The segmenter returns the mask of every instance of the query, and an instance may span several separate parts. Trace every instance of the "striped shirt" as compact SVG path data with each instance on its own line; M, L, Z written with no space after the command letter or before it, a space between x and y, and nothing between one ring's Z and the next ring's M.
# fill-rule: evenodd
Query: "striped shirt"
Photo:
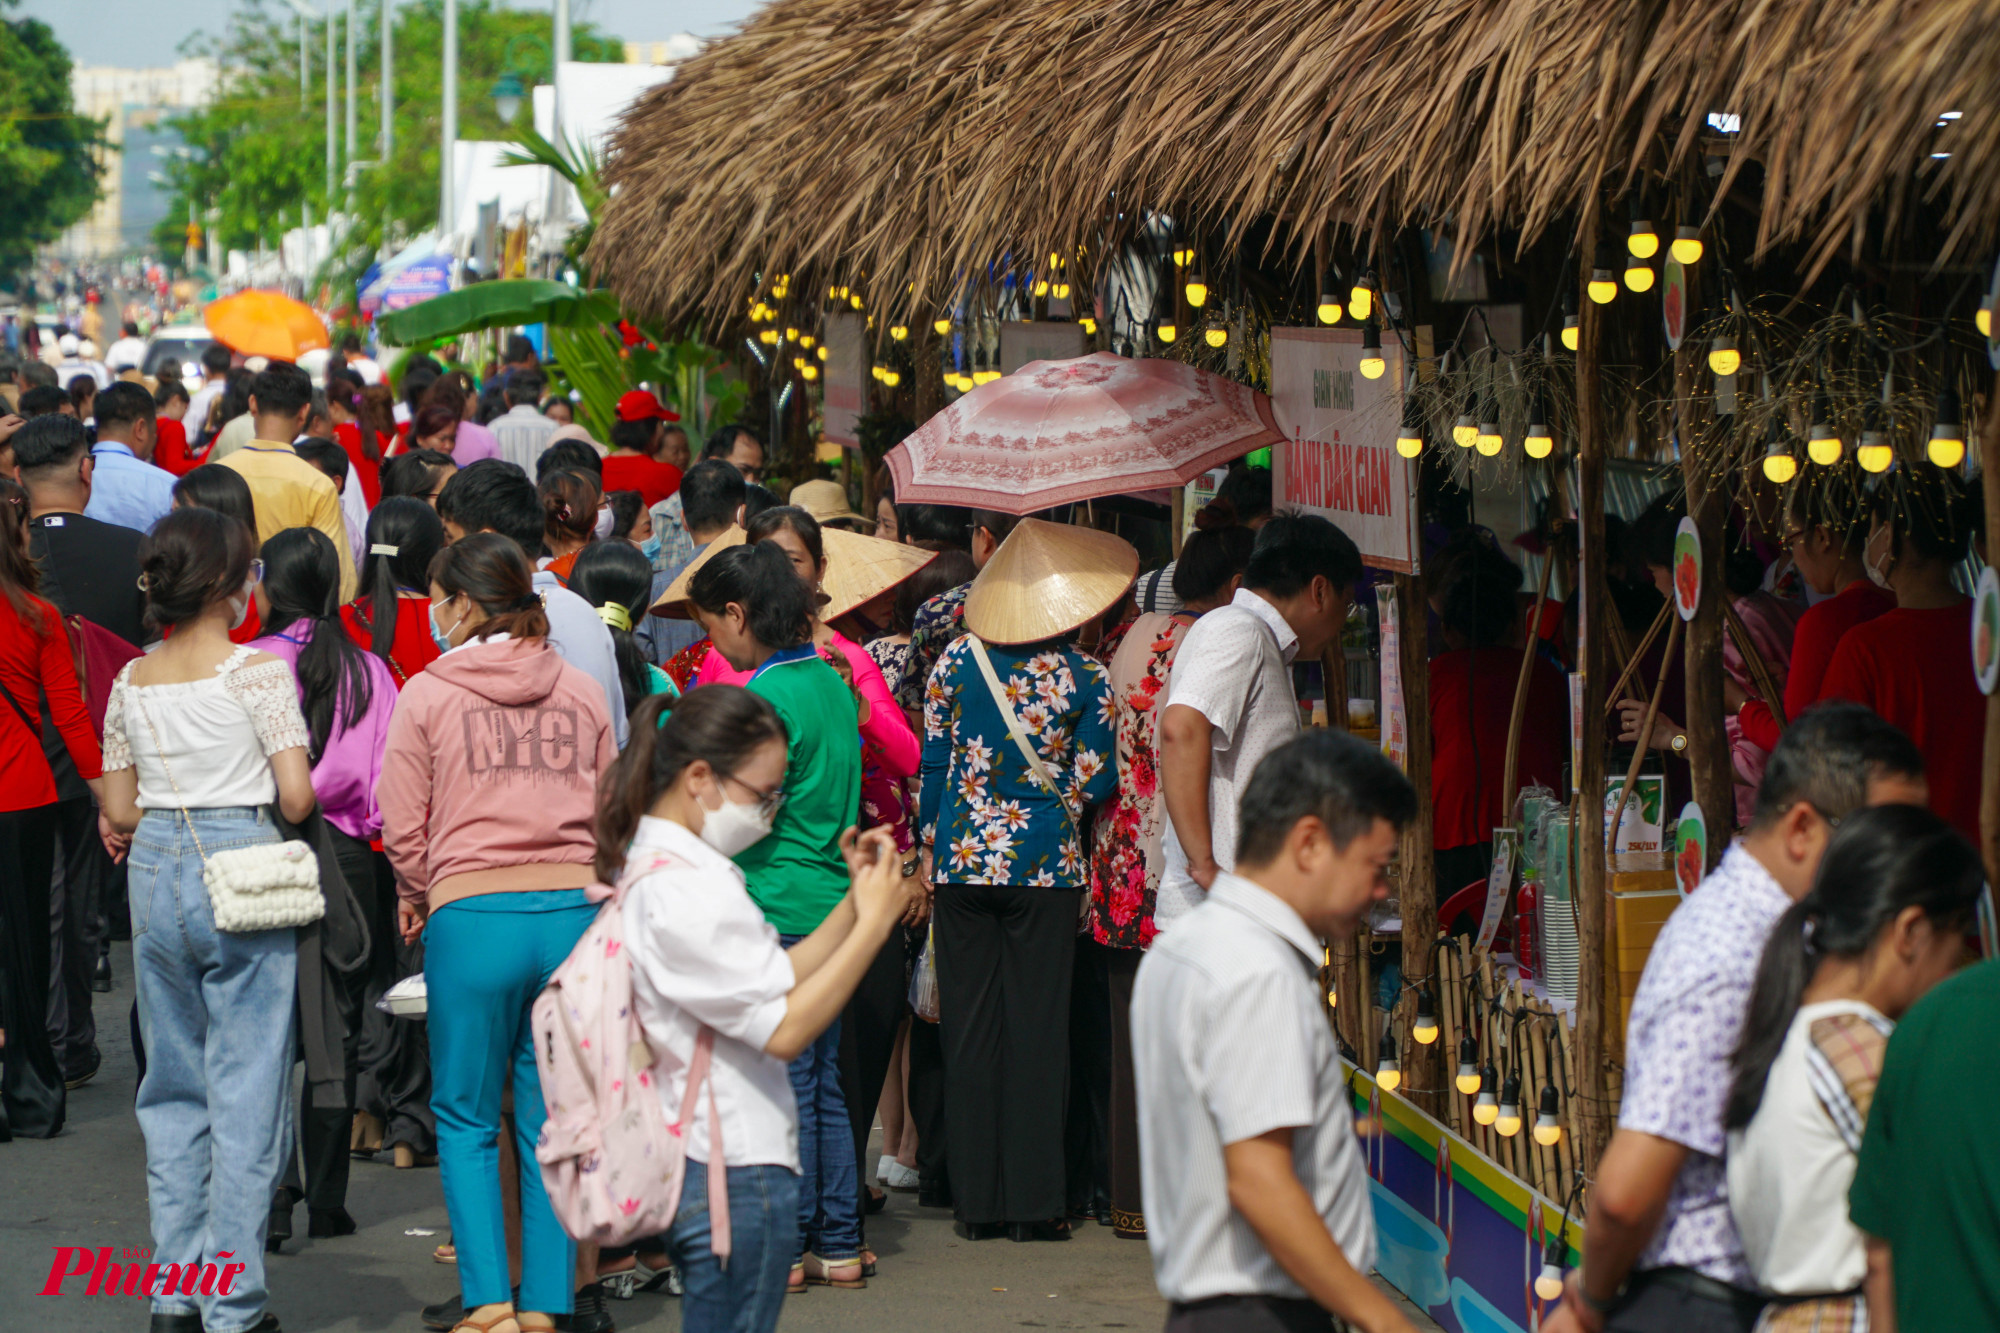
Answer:
M548 446L559 425L532 405L517 404L506 413L494 419L486 428L496 440L500 458L519 467L532 479L536 477L536 466L541 454Z
M1160 935L1139 966L1131 1008L1131 1035L1137 1091L1147 1231L1159 1292L1171 1302L1192 1302L1223 1295L1305 1296L1229 1202L1223 1148L1281 1128L1291 1128L1294 1170L1347 1261L1364 1274L1374 1265L1375 1239L1368 1181L1356 1138L1349 1093L1316 983L1323 947L1292 907L1248 879L1222 871L1204 902L1185 917L1185 927Z

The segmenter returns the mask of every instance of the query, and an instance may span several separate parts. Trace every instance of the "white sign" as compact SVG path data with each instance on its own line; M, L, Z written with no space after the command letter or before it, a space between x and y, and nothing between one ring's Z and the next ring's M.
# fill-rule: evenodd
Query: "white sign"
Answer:
M1067 360L1083 356L1086 352L1084 335L1080 325L1065 321L1016 322L1001 323L1000 330L999 368L1002 374L1012 374L1028 363L1039 360Z
M856 314L833 314L826 317L823 339L829 353L823 376L822 433L827 440L858 448L858 422L868 409L869 362L864 318Z
M1489 871L1484 911L1474 951L1484 951L1490 949L1505 911L1506 899L1513 882L1513 872L1519 837L1518 829L1496 827L1493 831L1493 861Z
M1415 573L1418 562L1415 466L1393 447L1401 420L1405 357L1394 331L1385 331L1381 352L1386 372L1374 380L1360 374L1362 332L1348 329L1274 328L1271 332L1272 399L1275 415L1287 441L1273 449L1275 506L1317 513L1337 524L1358 546L1366 564L1400 573Z

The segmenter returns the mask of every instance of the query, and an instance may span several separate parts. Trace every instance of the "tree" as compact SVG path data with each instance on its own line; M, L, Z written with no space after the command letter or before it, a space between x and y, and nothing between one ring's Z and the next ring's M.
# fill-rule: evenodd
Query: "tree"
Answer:
M190 45L196 53L214 55L223 70L217 100L172 121L193 153L168 165L176 202L154 238L164 251L177 254L191 201L198 217L216 209L213 225L222 248L250 249L301 223L306 209L323 221L331 205L347 210L344 182L330 201L325 183L324 27L308 26L312 78L303 109L300 105L296 29L292 15L261 0L242 0L221 37ZM438 207L442 18L442 0L405 0L394 11L395 151L391 161L360 170L353 198L354 225L329 281L351 280L385 241L395 242L434 226ZM550 14L501 8L495 0L462 0L459 6L459 138L501 140L510 134L495 112L491 90L501 75L511 72L528 82L549 77ZM378 160L380 0L357 5L359 158ZM623 48L586 22L573 28L572 55L582 61L621 61ZM341 32L337 60L344 62L345 32Z
M103 123L74 113L70 93L71 57L46 24L33 18L0 20L0 185L4 185L8 205L0 211L0 274L13 275L31 264L35 247L54 241L65 228L84 217L96 200L103 167L96 151L105 143ZM12 9L19 0L0 0L0 8Z

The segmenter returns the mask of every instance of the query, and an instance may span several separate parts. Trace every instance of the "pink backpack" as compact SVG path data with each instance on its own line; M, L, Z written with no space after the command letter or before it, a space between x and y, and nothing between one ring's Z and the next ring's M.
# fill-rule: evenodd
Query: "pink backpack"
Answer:
M725 1263L731 1250L721 1125L709 1076L715 1033L704 1026L693 1054L678 1124L665 1120L654 1081L655 1059L637 1015L620 908L624 894L636 879L675 862L657 855L643 863L627 865L616 886L591 885L587 896L605 905L534 1004L531 1019L546 1115L536 1152L551 1205L568 1234L576 1240L610 1246L668 1230L677 1212L685 1172L686 1136L701 1089L708 1090L711 1167L708 1179L713 1253Z

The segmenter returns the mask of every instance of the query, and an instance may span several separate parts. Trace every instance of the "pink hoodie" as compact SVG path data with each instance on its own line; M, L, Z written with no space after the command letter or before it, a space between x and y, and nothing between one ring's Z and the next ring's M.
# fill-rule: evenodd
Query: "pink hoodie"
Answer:
M603 690L593 678L565 661L544 639L505 639L468 644L437 659L398 695L377 790L384 846L397 874L399 896L413 901L426 896L433 911L453 901L486 893L583 887L593 881L594 819L598 779L617 756Z

